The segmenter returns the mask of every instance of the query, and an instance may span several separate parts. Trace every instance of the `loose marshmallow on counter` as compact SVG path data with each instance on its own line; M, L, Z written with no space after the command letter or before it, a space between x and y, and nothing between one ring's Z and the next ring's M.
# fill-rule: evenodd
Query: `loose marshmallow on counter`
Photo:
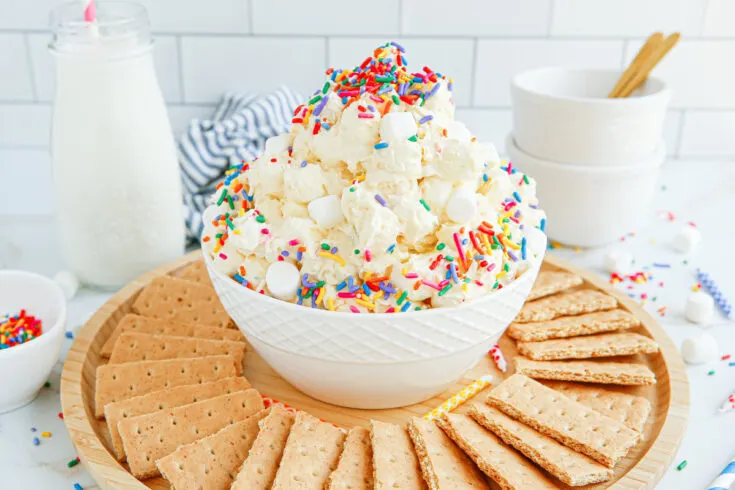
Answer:
M700 364L716 360L719 354L719 349L716 341L714 337L706 332L702 332L698 336L686 339L682 344L681 351L684 361L688 364Z
M610 273L625 274L629 273L631 271L633 259L629 253L619 250L612 250L605 253L603 260L603 265L605 270Z
M344 216L342 211L341 204L339 197L335 195L328 195L311 201L308 205L308 212L312 219L322 228L331 228L337 224Z
M417 127L414 117L409 112L392 112L384 115L380 122L380 135L381 139L387 142L391 142L401 140L405 140L412 136L416 135Z
M72 271L62 270L54 276L53 280L62 290L67 300L71 300L76 294L80 285L80 281Z
M701 239L701 233L697 228L687 225L680 229L674 237L671 243L674 249L682 253L689 254L693 253L697 245Z
M685 311L686 319L694 323L703 324L708 323L712 318L714 311L714 301L712 297L704 292L699 291L692 293L688 296Z
M291 143L291 135L287 133L269 138L266 141L264 152L264 155L276 155L287 151L289 146Z
M271 264L266 271L266 284L271 295L282 300L289 300L293 299L300 285L300 273L296 266L287 261L278 261Z
M466 223L472 220L475 216L477 212L477 197L475 192L467 188L459 188L454 190L447 204L445 212L450 219L457 223Z

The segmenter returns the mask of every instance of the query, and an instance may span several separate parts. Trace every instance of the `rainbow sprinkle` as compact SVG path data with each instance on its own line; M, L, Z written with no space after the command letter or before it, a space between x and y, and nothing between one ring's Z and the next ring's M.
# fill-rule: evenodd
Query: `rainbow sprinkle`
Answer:
M8 315L0 316L0 350L6 349L11 347L25 343L36 338L42 334L42 324L41 320L27 314L25 308L17 314L12 316Z
M413 301L413 290L421 297L458 296L462 302L473 284L483 288L483 282L472 276L478 272L497 272L491 288L497 290L516 277L520 261L529 259L527 240L516 230L523 220L523 209L534 204L524 203L520 192L514 192L501 203L497 220L483 221L477 226L460 228L452 233L452 240L436 244L428 271L405 270L401 275L410 282L399 286L391 281L392 273L386 270L375 273L362 272L347 277L337 285L325 284L325 278L302 275L302 283L297 292L297 304L308 307L354 312L408 312L430 307L430 299ZM359 65L351 69L327 69L327 81L306 102L295 108L291 122L294 129L314 135L330 130L335 123L331 109L326 109L330 100L340 102L343 110L351 106L364 125L394 110L406 110L409 106L421 108L438 93L442 86L451 91L453 87L452 80L426 66L416 71L408 71L404 48L399 43L391 42L380 46ZM248 179L254 163L242 161L226 170L224 181L216 186L215 201L222 211L208 223L217 231L202 237L215 260L238 260L238 254L223 251L229 239L241 232L233 223L247 214L259 223L258 244L266 244L280 238L286 239L276 252L276 260L293 262L297 267L319 257L333 261L330 272L339 275L340 268L355 267L359 270L373 270L382 258L378 252L394 253L398 245L394 243L371 250L372 245L340 250L334 244L324 243L312 245L298 238L276 237L278 228L256 208L255 193ZM417 131L407 138L413 142L423 141L427 128L437 123L433 116L420 109L417 115ZM232 276L242 286L263 292L260 281L247 275L241 266ZM289 148L288 160L279 163L303 168L314 162L290 157L294 148ZM347 192L356 192L364 182L366 174L351 175L352 183ZM371 194L380 206L388 208L392 195ZM379 151L392 147L388 142L377 138L372 147ZM511 175L518 173L511 162L503 162L501 169ZM420 206L429 214L433 210L427 201L419 199ZM524 174L517 185L530 183ZM490 177L485 173L482 181L491 182ZM540 229L545 229L545 220L541 220ZM270 158L270 163L278 162L277 158ZM447 129L440 133L447 138Z

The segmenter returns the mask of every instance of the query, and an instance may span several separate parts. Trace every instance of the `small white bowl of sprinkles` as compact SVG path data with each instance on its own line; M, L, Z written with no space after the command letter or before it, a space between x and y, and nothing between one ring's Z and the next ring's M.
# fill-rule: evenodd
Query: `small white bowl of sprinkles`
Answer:
M6 376L0 394L0 413L8 412L31 402L47 380L54 365L58 362L64 338L67 313L66 300L62 291L52 280L37 274L21 271L0 271L0 373L22 373L22 375Z
M205 213L202 244L208 270L224 306L257 351L288 381L309 395L329 403L360 408L386 408L412 404L434 395L456 380L486 354L523 305L538 272L545 252L545 215L538 205L535 180L499 159L493 145L480 143L461 122L455 121L451 79L427 67L409 71L403 46L386 42L352 70L328 69L324 86L294 111L291 132L269 139L262 157L231 168Z

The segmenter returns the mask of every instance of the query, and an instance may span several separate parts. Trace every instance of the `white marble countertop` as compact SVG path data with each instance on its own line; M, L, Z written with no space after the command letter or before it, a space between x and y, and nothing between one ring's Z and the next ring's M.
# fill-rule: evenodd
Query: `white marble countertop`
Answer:
M671 264L671 268L650 268L656 278L646 284L637 285L629 292L638 296L646 291L650 298L645 306L660 322L678 347L685 338L697 334L702 328L685 321L683 313L686 297L696 282L693 272L696 267L709 271L731 300L735 300L735 261L729 258L735 238L735 225L731 214L735 211L735 162L668 162L660 181L662 187L656 197L655 210L672 211L676 217L673 222L653 211L647 228L622 242L609 246L625 248L635 257L638 270L657 262ZM50 388L44 388L38 398L29 405L14 412L0 416L0 487L6 490L71 490L76 481L88 490L99 488L81 464L69 470L67 464L76 454L60 418L59 381L64 355L52 374ZM680 450L657 489L664 490L705 489L735 453L735 412L718 414L717 409L730 392L735 389L735 367L719 360L711 365L688 366L691 406L688 427ZM19 268L51 275L63 268L53 218L6 217L0 215L0 268ZM75 331L105 300L110 294L83 290L70 302L69 329ZM684 257L667 246L674 233L689 221L695 222L702 232L703 240L693 257ZM713 322L705 329L717 338L722 353L735 355L735 322L726 321L718 311ZM605 249L580 250L556 249L551 252L602 275L601 264ZM42 431L52 432L52 438L42 438L39 447L31 442ZM677 471L676 466L683 460L689 461L685 469ZM660 316L657 309L666 305L665 316ZM712 369L716 370L714 376L706 374ZM31 427L37 428L38 434L31 433ZM66 340L65 352L72 341ZM631 283L617 285L624 289Z

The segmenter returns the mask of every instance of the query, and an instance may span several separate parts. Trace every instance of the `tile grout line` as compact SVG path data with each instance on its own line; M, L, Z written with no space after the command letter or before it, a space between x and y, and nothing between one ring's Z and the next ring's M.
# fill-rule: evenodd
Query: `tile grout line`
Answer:
M678 112L685 111L690 112L720 114L723 113L731 113L735 114L735 107L695 107L697 106L687 107L676 106L667 108L672 112ZM0 99L0 105L15 106L21 106L25 105L29 106L50 107L54 104L49 100L41 100L35 101L11 99ZM217 100L209 102L194 101L166 102L167 107L185 107L212 108L217 105ZM512 109L511 105L475 105L471 103L466 105L456 105L456 109L470 109L496 111L507 111Z
M182 39L182 36L175 36L177 56L178 60L178 83L180 94L181 104L186 100L184 80Z
M536 35L525 34L521 35L505 34L501 35L473 34L462 33L429 35L425 34L400 34L401 38L412 39L435 39L440 40L463 39L480 39L514 41L512 40L548 40L587 41L599 41L644 40L648 37L644 35L638 36L614 35L592 36L588 35L582 36L569 35L551 36L547 32ZM247 37L280 38L316 38L323 37L325 33L312 34L308 33L302 34L290 33L270 34L226 32L208 32L165 30L152 30L153 35L176 35L196 37ZM722 42L735 43L735 36L688 36L684 41L692 43L703 42ZM49 34L49 30L36 28L24 29L0 28L0 34ZM381 36L374 34L348 34L343 33L330 35L330 37L350 39Z
M703 38L706 25L707 15L708 17L708 12L711 7L711 0L704 0L704 4L702 12L702 17L700 21L698 36Z
M471 71L470 88L470 92L469 103L471 108L475 108L475 95L477 90L476 87L478 83L477 76L478 71L479 47L479 41L476 37L473 42L472 64Z
M254 36L254 14L255 10L254 1L256 0L247 0L248 2L248 28L250 36Z
M679 158L681 154L683 143L684 125L688 110L682 110L680 114L680 118L677 130L677 134L674 155L673 153L674 158Z
M625 39L623 40L621 58L619 67L621 71L621 76L626 67L625 63L626 59L626 55L630 45L630 41Z
M30 42L30 38L28 33L23 33L23 40L28 71L31 87L33 102L39 102L38 91L36 81L36 76L33 64L33 58L31 52Z
M325 40L324 54L325 58L324 62L325 64L325 70L331 67L330 52L330 39L332 39L328 36L325 36L324 40Z
M397 0L398 4L398 35L402 37L404 32L404 7L404 0Z
M556 0L550 0L549 13L547 19L547 38L553 38L553 22L556 5Z

